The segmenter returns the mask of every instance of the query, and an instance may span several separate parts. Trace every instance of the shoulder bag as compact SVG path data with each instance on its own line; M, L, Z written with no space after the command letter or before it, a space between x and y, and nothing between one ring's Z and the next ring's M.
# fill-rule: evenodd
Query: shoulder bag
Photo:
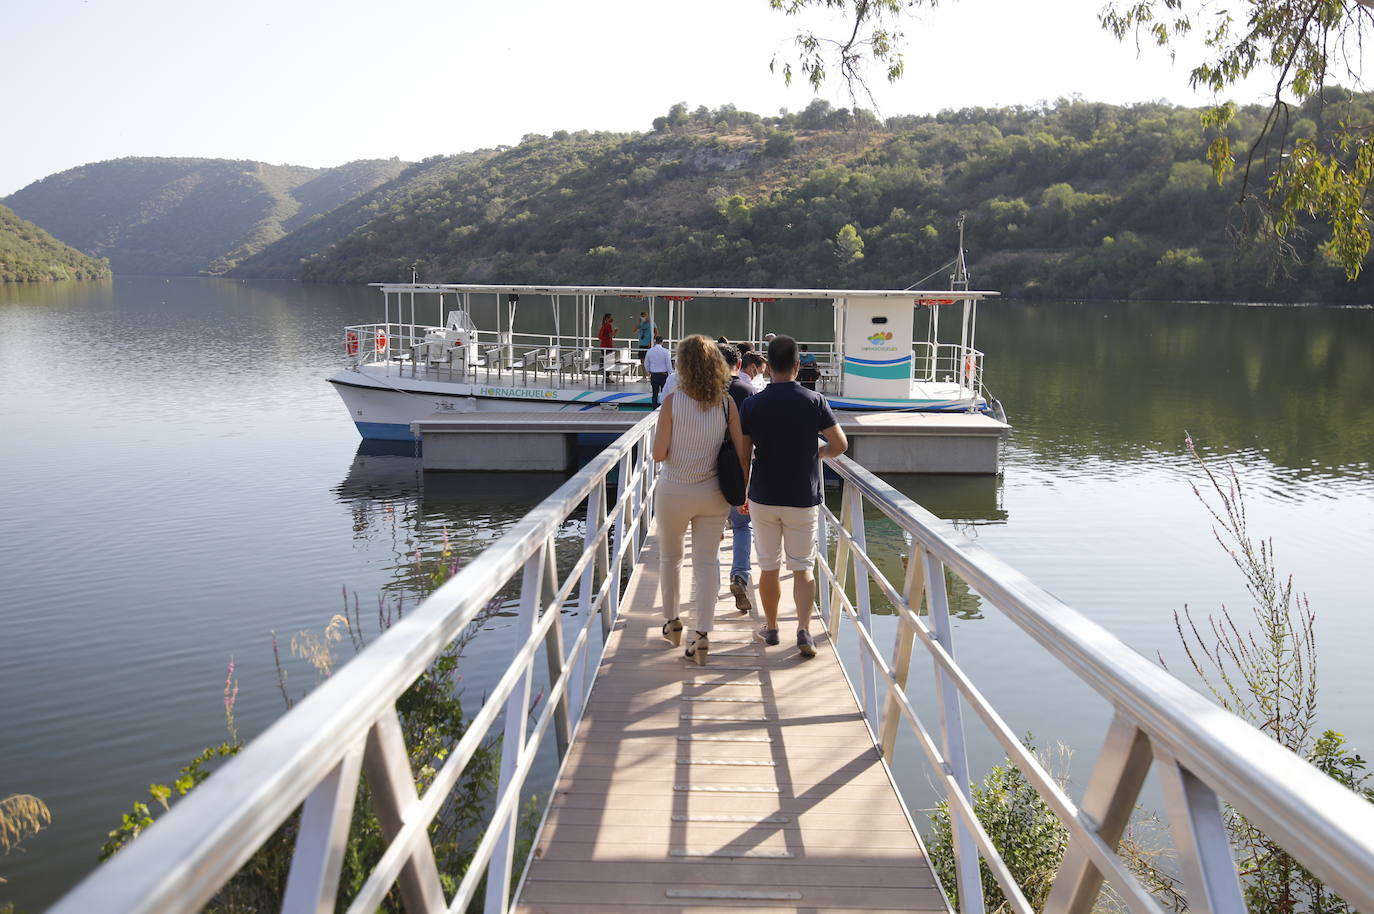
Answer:
M722 407L726 417L726 425L724 437L717 456L717 466L718 482L722 495L731 506L738 507L743 505L746 499L746 490L743 470L733 445L728 424L728 393L727 400L722 402Z

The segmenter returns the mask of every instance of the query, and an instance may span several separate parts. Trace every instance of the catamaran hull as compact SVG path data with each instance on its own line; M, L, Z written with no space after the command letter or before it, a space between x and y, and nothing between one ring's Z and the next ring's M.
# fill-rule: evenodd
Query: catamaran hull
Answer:
M641 412L653 408L650 394L641 391L579 390L424 380L381 375L366 371L344 370L329 378L364 439L412 441L411 423L441 412L541 412L610 409ZM834 396L826 397L833 409L851 411L902 411L949 412L988 408L983 399L917 400L881 400Z

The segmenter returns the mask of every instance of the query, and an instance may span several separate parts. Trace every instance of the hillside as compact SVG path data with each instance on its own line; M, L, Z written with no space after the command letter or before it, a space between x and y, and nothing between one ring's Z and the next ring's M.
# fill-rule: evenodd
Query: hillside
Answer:
M377 212L390 209L403 196L428 194L449 178L463 174L489 157L493 153L480 151L445 157L433 157L406 167L387 181L360 192L325 212L321 212L290 226L294 230L241 261L227 275L239 277L273 279L300 279L302 262L326 252L370 221Z
M953 257L957 216L965 211L976 286L1032 297L1369 301L1374 291L1368 270L1353 284L1321 254L1322 228L1313 225L1305 250L1282 253L1262 245L1236 247L1238 176L1219 188L1203 159L1208 141L1196 110L1157 103L1118 106L1063 99L1053 107L963 110L925 117L876 118L815 102L803 112L768 119L735 110L675 107L646 134L563 133L533 137L461 169L434 187L399 189L356 231L304 263L303 279L357 282L407 278L416 261L425 280L791 286L905 287L935 269L929 288L945 281L940 266ZM1374 119L1374 96L1335 92L1321 104L1294 110L1294 129L1309 137L1337 115ZM1242 160L1263 110L1242 109L1233 142Z
M766 118L727 106L714 110L676 105L642 134L572 132L526 136L518 146L432 157L418 163L360 162L324 170L220 160L128 159L86 166L44 179L10 197L16 211L86 251L109 255L116 270L354 283L409 278L412 264L427 281L792 286L905 287L932 273L926 289L944 284L960 213L967 214L967 246L977 286L1025 297L1370 301L1374 282L1368 270L1353 284L1322 253L1325 229L1313 223L1296 251L1268 243L1236 244L1257 211L1238 207L1240 174L1218 187L1204 158L1208 143L1198 110L1159 103L1114 106L1073 99L1042 106L948 111L932 116L878 118L815 101L803 111ZM1320 139L1324 122L1374 122L1374 96L1329 89L1323 98L1291 111L1291 131ZM1231 145L1242 162L1265 110L1254 106L1238 112ZM1248 190L1261 192L1265 173L1261 161Z
M108 262L90 257L52 237L48 232L19 217L7 207L0 205L0 282L27 282L78 279L103 279L112 276Z
M78 167L46 178L16 192L4 201L17 213L90 254L107 257L116 272L183 275L221 274L315 216L319 216L391 179L407 166L399 161L360 161L328 169L270 165L256 162L181 158L127 158Z

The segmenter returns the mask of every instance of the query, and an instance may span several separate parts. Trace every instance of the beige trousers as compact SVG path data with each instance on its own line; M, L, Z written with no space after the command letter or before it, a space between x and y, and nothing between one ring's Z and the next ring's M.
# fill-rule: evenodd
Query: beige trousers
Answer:
M681 611L681 567L684 554L684 539L689 526L692 533L692 554L694 595L693 614L689 628L705 633L712 630L715 605L721 590L719 558L719 545L730 507L720 492L717 482L713 479L707 484L684 486L661 480L655 496L655 515L660 551L660 585L665 619L678 618Z

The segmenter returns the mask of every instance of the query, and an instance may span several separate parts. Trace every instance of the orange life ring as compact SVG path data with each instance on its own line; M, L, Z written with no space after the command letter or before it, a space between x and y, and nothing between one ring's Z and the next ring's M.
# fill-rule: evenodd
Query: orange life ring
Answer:
M387 348L387 335L385 330L378 330L376 335L375 346L375 352L384 352Z
M965 361L965 372L967 377L971 379L975 376L976 370L976 366L975 361L972 355L967 355Z
M355 331L349 330L346 333L346 351L348 356L356 356L359 351L359 340L358 335Z

